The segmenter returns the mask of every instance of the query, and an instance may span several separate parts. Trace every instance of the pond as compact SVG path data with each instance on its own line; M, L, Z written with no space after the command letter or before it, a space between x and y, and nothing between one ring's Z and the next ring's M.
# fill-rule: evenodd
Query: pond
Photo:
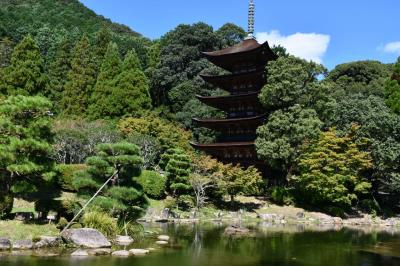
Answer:
M205 224L190 224L186 225L169 224L146 225L146 230L156 230L171 237L169 247L159 247L149 255L141 257L118 258L106 257L71 258L67 251L63 256L55 257L38 257L25 254L4 255L0 256L0 266L7 266L134 266L178 266L182 265L230 266L299 265L348 266L355 265L359 266L382 265L386 266L400 265L400 234L396 231L389 230L385 231L372 229L364 230L344 228L335 228L307 227L303 225L296 225L274 226L267 224L250 225L253 235L245 238L229 237L224 234L225 225ZM148 238L133 246L136 248L144 248L155 247L155 239Z

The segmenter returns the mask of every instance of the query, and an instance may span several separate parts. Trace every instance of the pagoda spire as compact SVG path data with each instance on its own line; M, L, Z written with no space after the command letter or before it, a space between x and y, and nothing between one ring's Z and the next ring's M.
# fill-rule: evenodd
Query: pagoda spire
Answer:
M255 7L254 0L250 0L249 6L248 17L248 35L246 39L254 39L254 25Z

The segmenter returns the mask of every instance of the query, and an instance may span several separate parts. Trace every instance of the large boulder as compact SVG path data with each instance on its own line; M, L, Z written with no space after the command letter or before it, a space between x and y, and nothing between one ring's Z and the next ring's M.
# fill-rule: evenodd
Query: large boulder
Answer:
M64 231L61 235L62 239L67 243L82 247L89 248L106 248L111 247L111 244L103 234L96 230L91 228L83 228L79 229L69 229Z
M10 239L4 238L0 238L0 250L7 250L11 249L11 243Z
M130 252L126 250L120 250L112 252L111 256L112 254L112 256L121 257L126 257L130 256Z

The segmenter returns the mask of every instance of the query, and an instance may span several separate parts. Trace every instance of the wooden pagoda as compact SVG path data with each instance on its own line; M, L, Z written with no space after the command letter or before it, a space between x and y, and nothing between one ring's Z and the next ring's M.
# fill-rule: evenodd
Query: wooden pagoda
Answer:
M266 82L266 66L269 61L278 59L270 48L267 42L260 44L253 38L254 28L254 4L251 0L249 11L249 24L248 37L238 45L221 50L212 52L203 52L203 55L212 63L230 72L228 75L216 76L211 76L203 75L202 78L207 82L228 92L228 96L209 97L201 96L196 97L203 103L216 108L225 112L226 116L224 119L207 119L193 118L193 122L198 126L208 128L220 132L220 136L215 144L207 144L191 143L197 149L203 151L222 162L226 163L239 164L246 167L259 164L255 148L256 130L263 122L266 116L266 112L263 108L258 99L259 93Z

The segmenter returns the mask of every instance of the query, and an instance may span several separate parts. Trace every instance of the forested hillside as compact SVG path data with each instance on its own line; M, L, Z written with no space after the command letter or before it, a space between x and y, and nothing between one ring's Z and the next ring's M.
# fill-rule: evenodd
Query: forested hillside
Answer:
M13 198L21 198L34 202L40 212L56 211L59 217L70 219L77 210L114 172L117 177L99 196L88 211L88 218L99 214L116 217L120 226L142 215L149 203L147 198L165 199L169 208L183 210L209 205L224 206L228 198L233 206L237 195L266 196L278 203L309 206L338 215L361 211L377 214L392 214L399 211L400 187L400 60L392 66L375 61L348 62L328 71L324 66L289 55L283 47L273 47L281 57L268 65L268 82L261 91L260 102L270 111L264 124L258 130L257 153L270 170L263 178L254 166L244 170L239 166L223 164L193 150L189 141L212 142L216 134L193 126L191 117L217 117L225 115L200 103L194 95L221 95L225 92L204 83L199 74L225 74L201 56L201 52L221 49L239 43L247 33L241 28L229 22L217 30L202 22L191 25L179 25L157 40L151 41L124 26L113 23L95 14L76 1L52 0L1 1L0 80L0 216L8 216L13 211ZM65 198L65 192L74 195Z

